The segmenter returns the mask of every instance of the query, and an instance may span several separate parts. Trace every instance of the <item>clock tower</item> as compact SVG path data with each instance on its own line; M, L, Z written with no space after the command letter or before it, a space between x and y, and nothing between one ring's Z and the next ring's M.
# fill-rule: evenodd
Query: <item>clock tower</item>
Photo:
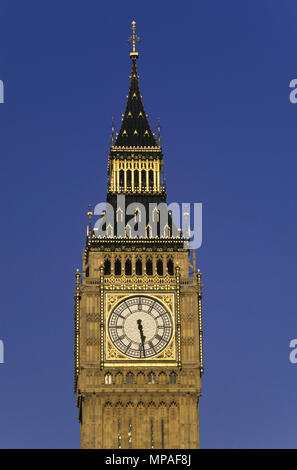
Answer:
M76 270L75 309L75 390L79 412L81 448L130 449L184 449L199 448L199 399L201 392L201 377L203 373L202 336L201 273L196 268L195 250L192 255L188 239L176 225L172 212L167 207L165 181L163 175L163 157L160 135L156 138L150 127L140 94L136 45L135 22L132 22L132 42L130 84L126 107L119 133L114 137L113 131L108 159L108 179L106 208L89 209L86 246L83 252L82 274Z

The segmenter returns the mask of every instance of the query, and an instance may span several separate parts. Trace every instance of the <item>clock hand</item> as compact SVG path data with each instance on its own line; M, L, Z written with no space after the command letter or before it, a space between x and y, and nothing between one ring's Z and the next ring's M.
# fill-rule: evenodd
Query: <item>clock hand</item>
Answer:
M138 320L137 321L138 327L140 334L140 335L142 346L144 356L145 358L145 352L144 343L146 338L147 337L143 335L143 331L142 320L140 319Z
M140 319L138 320L137 321L138 327L140 334L141 340L143 337L143 331L142 320Z

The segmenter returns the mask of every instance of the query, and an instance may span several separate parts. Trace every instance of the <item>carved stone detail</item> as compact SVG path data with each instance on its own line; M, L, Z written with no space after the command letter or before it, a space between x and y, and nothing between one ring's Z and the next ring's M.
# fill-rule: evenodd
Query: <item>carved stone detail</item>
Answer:
M86 345L89 346L95 346L100 344L100 342L99 338L93 337L89 337L87 338L86 339Z

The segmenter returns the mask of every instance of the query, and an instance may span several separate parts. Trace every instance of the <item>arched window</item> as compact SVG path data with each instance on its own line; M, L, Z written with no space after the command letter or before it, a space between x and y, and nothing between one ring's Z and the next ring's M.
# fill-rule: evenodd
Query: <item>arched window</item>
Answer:
M130 371L128 374L127 372L126 379L126 383L129 384L133 384L134 380L134 377L132 373Z
M124 183L124 171L122 170L120 170L119 175L119 183L120 187L122 187L123 189Z
M142 263L140 259L139 258L136 262L136 266L135 264L136 270L136 275L140 275L138 276L142 275Z
M118 372L115 377L115 383L119 385L123 383L123 374L120 372Z
M150 170L149 173L149 189L151 190L153 189L154 181L154 175L152 170Z
M118 258L115 262L114 271L116 276L120 276L121 274L121 262Z
M127 170L127 187L131 187L131 170Z
M125 275L132 275L132 264L130 259L127 259L125 263Z
M174 269L173 262L170 258L167 263L167 270L169 275L173 275L174 273Z
M106 259L104 262L104 275L110 275L111 273L111 264L109 259Z
M175 372L171 372L170 375L170 384L176 384L176 374Z
M152 260L150 259L149 258L146 262L146 274L148 275L152 275L153 273L153 269Z
M155 384L155 374L152 372L151 371L148 375L148 383L151 384Z
M86 270L86 277L89 277L89 267L87 267Z
M163 275L163 264L162 260L158 260L157 263L157 274L159 275Z
M136 170L134 172L134 185L137 189L139 185L139 172L140 171Z
M145 376L143 372L139 372L137 375L137 384L144 384L145 382Z
M163 372L162 371L159 375L159 383L161 384L165 384L166 382L166 374Z
M104 377L104 383L107 385L111 385L112 383L112 375L108 372L107 372Z
M147 171L143 170L141 172L141 180L142 190L145 189L146 189L146 172Z

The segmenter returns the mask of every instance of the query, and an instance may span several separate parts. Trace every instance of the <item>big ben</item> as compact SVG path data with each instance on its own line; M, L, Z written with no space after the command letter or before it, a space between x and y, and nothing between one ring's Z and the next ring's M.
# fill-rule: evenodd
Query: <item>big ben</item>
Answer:
M172 212L167 207L161 139L152 132L144 107L139 85L136 24L132 21L130 83L126 107L119 132L112 136L107 168L108 176L106 207L90 207L86 243L83 253L82 272L76 271L75 307L75 391L79 412L81 448L126 449L199 449L199 401L203 368L202 341L202 294L201 273L196 268L196 255L191 249L186 233L176 225ZM164 223L164 206L167 219Z

